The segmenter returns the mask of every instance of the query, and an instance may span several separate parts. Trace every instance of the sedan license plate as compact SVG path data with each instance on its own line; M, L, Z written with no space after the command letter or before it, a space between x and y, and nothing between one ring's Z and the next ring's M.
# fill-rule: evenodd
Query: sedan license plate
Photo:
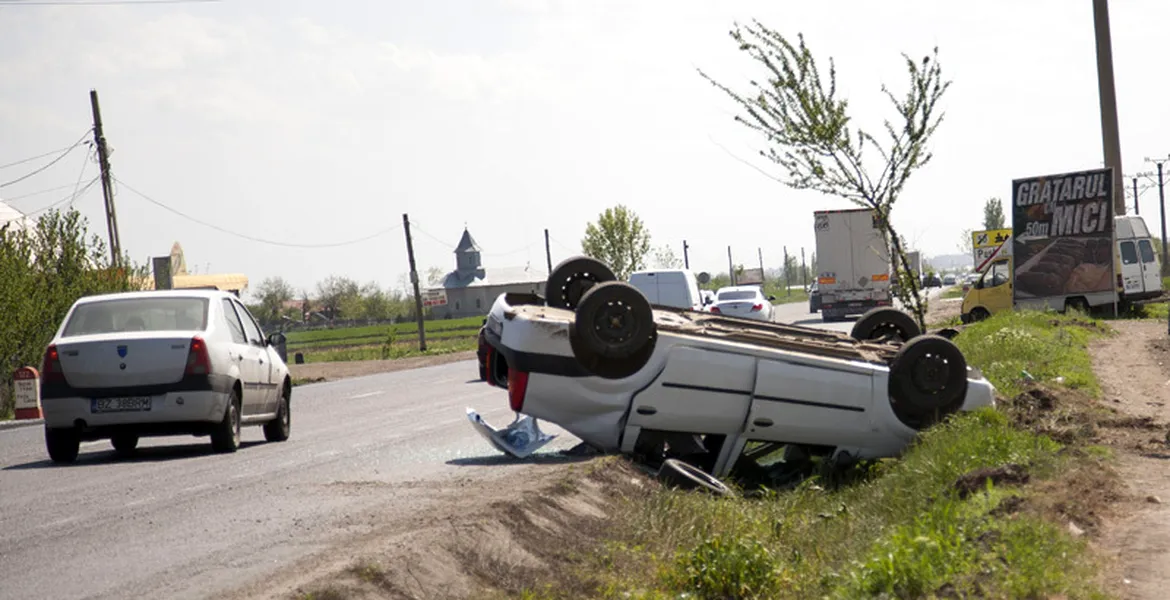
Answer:
M151 411L152 397L125 397L123 398L97 398L91 399L91 412L96 413Z

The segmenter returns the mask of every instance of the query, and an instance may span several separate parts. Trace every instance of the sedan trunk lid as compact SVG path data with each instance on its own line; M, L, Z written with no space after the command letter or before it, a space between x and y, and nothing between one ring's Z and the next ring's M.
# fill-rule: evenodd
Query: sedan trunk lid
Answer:
M176 383L183 379L186 368L187 356L193 333L136 332L130 333L84 336L58 341L57 348L64 377L71 387L96 388L154 385Z

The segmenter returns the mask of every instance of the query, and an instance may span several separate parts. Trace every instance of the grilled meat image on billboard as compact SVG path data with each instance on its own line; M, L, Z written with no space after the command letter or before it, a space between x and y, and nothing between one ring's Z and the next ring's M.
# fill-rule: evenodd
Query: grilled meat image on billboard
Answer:
M1113 251L1113 176L1111 168L1013 180L1012 208L1014 279L1014 295L1016 299L1027 299L1109 292L1115 289Z

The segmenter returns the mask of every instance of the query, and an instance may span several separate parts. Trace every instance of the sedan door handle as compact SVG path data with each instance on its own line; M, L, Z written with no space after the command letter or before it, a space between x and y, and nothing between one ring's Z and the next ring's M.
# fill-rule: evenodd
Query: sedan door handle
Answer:
M643 415L651 415L656 414L657 410L656 408L648 406L641 406L636 409L636 413Z
M769 427L774 424L771 419L763 418L758 418L753 421L753 425L759 427Z

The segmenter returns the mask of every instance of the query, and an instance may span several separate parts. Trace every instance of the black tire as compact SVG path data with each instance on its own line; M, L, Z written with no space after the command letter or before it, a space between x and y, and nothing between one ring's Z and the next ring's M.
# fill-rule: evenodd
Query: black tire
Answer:
M114 449L118 454L127 455L134 453L137 447L139 439L138 435L128 434L119 434L112 437L110 441Z
M478 373L480 381L487 381L487 370L486 366L482 361L478 365Z
M735 496L735 492L720 480L696 467L677 459L666 459L658 469L657 478L665 485L685 490L700 490L722 496L730 497Z
M211 444L214 451L221 453L232 453L238 450L240 443L240 431L241 427L240 416L241 400L238 392L233 390L229 399L223 418L216 426L211 433Z
M1087 315L1089 314L1090 308L1086 299L1082 297L1076 297L1072 298L1066 299L1065 306L1065 311L1066 313L1071 310L1075 310Z
M583 256L577 256L562 261L553 270L546 283L545 295L547 305L551 307L575 310L584 295L594 286L603 283L616 281L616 276L608 266L598 260Z
M921 335L922 331L917 322L908 314L895 308L885 307L877 307L866 312L854 325L851 331L851 337L857 340L866 341L896 341L905 342Z
M969 317L971 323L979 322L986 319L990 317L990 313L985 309L980 307L976 307L971 310Z
M889 380L889 395L899 412L918 418L930 416L933 420L957 410L965 400L968 385L966 360L961 351L948 339L934 335L922 335L902 345L891 362Z
M656 327L652 308L647 298L636 288L624 282L612 281L594 286L582 297L569 332L570 342L575 358L590 373L608 379L620 379L632 375L645 366L653 352L656 342Z
M291 429L291 391L290 386L286 385L282 387L281 397L279 401L276 418L266 423L263 427L265 438L268 442L283 442L289 440Z
M74 430L65 428L51 428L45 427L45 434L46 447L51 460L56 463L73 463L78 457L80 445L80 437Z

